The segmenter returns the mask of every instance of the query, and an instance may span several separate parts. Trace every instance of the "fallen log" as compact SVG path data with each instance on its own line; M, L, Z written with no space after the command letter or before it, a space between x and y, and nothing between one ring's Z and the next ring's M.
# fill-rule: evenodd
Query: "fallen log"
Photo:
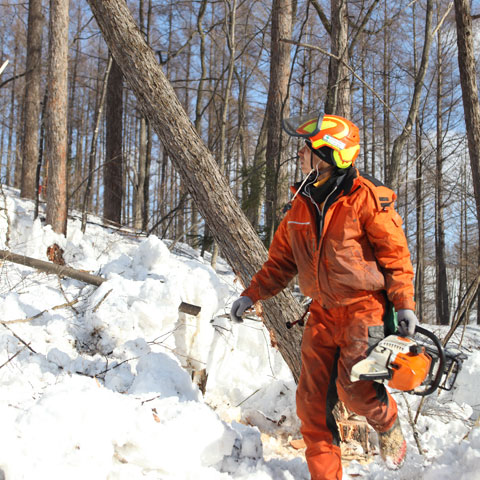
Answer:
M5 250L0 250L0 259L23 265L29 267L48 273L55 274L59 276L64 276L82 281L99 287L107 279L92 274L63 265L59 265L49 262L37 259L23 255L19 255Z
M79 280L92 285L99 286L107 280L100 276L93 275L87 272L69 267L37 259L23 255L16 254L5 250L0 250L0 259L23 265L29 267L48 273L54 274ZM197 316L201 310L200 306L190 304L182 301L179 307L179 312Z

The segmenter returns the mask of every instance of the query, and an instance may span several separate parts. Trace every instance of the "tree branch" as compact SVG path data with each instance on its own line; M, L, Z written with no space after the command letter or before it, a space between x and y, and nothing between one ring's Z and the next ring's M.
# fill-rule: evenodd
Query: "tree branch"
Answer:
M74 269L70 267L55 264L30 257L13 253L8 251L0 250L0 258L11 262L27 266L48 273L55 274L61 276L65 276L85 282L96 286L100 286L106 280L102 277L90 274L86 272Z

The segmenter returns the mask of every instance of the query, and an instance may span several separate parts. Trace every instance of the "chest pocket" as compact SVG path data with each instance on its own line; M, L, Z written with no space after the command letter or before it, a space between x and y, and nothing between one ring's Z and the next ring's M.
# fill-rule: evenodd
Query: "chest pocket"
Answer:
M310 221L303 222L290 220L287 224L287 229L289 236L290 244L298 266L298 260L302 259L304 262L305 257L312 258L316 247L316 241L314 231L314 227Z

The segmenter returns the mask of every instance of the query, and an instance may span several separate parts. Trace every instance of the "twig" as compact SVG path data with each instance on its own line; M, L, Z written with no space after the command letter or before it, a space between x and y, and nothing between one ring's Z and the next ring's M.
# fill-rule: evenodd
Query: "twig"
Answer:
M108 296L113 290L114 289L110 289L103 297L98 304L94 307L93 312L95 313Z
M466 440L469 436L472 430L480 426L480 416L479 416L472 427L466 434L463 438L462 440Z
M410 406L405 396L405 393L402 392L402 396L407 407L407 409L409 420L410 425L412 429L414 438L419 452L422 456L424 455L423 450L420 443L419 434L416 424L416 418L414 422L413 419L412 414ZM418 415L418 410L417 413Z
M33 316L23 319L21 319L2 321L1 323L6 326L7 324L20 323L26 323L36 319L40 317L44 314L48 312L50 310L56 310L71 306L77 303L79 299L76 299L71 301L64 304L55 306L50 309L47 309L42 311L38 313Z
M79 312L73 307L74 304L78 302L78 298L74 301L70 301L67 297L62 284L60 277L58 277L58 285L61 292L63 296L67 303L66 306L70 306L74 312L74 313L78 315Z
M414 422L416 425L417 423L418 419L420 415L423 405L426 399L426 397L422 397L420 402L419 403L415 417Z
M432 35L433 37L441 27L444 22L446 18L450 12L453 6L454 2L452 0L448 6L446 11L442 18L439 22L436 28L433 30Z
M18 351L11 357L5 362L1 365L0 364L0 369L2 368L10 362L26 348L27 347L23 347Z
M5 61L0 68L0 75L1 75L7 66L9 62L8 58L6 61L5 59Z
M261 387L260 387L247 397L243 400L237 405L234 407L238 407L240 406L244 403L249 399L252 397L261 390Z
M146 403L150 402L162 397L162 395L158 395L154 397L146 400L143 400L141 403L142 406Z
M0 322L3 326L11 332L13 336L29 349L32 353L36 354L37 352L30 347L30 344L28 344L16 334L12 331L10 327L3 322Z
M350 65L341 58L315 45L308 44L294 41L289 39L281 39L283 42L311 49L316 50L339 61L343 63L346 68L363 84L369 89L372 93L390 112L399 123L403 125L403 123L391 108L386 104L378 93L354 71Z
M10 82L18 79L21 78L27 74L27 71L24 72L19 74L18 74L0 83L0 88L2 88Z
M124 360L121 362L111 367L108 367L102 371L97 374L95 374L95 377L102 375L108 372L109 371L114 369L122 365L123 364L136 359L141 358L139 357L134 357L132 358L131 358ZM108 361L107 364L108 366Z

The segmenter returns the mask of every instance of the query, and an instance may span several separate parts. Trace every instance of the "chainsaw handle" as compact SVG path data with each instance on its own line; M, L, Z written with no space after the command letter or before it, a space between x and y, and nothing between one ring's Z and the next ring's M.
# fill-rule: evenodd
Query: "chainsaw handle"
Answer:
M429 395L435 391L439 387L443 374L446 362L446 358L444 350L442 345L436 335L424 328L417 325L415 328L415 332L428 338L433 342L438 352L439 356L439 364L435 378L430 387L423 391L415 392L414 393L421 396L425 396Z

